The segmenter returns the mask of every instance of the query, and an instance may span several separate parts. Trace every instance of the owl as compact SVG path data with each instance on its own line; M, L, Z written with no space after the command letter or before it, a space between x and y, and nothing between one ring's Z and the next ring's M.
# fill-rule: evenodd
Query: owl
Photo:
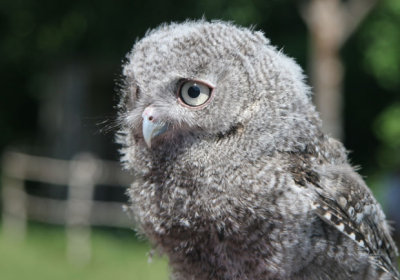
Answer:
M138 176L128 190L130 200L129 209L139 233L145 235L159 252L168 256L172 280L204 279L399 279L396 262L397 250L390 233L383 211L362 179L348 162L346 151L341 143L322 132L320 119L311 100L311 91L300 68L296 62L271 45L263 33L224 22L200 20L166 24L148 32L145 37L135 44L123 67L123 86L119 108L119 129L116 140L121 144L121 159L126 169L132 170Z

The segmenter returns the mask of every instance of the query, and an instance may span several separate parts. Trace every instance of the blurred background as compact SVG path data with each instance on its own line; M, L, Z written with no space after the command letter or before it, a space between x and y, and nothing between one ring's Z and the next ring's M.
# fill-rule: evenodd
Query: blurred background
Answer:
M0 77L2 86L0 104L0 153L2 157L0 186L2 213L0 228L0 279L38 279L168 279L166 259L151 254L149 245L135 234L121 206L126 203L125 188L135 178L130 174L122 172L118 162L118 146L113 142L114 131L108 127L116 115L117 94L121 73L121 65L137 38L141 38L149 28L153 28L164 22L201 18L226 20L263 30L272 43L296 60L305 70L314 89L314 99L325 123L325 130L343 141L349 150L352 164L360 166L360 171L385 210L389 219L397 222L395 235L399 245L400 234L400 1L396 0L269 0L215 0L193 1L182 0L120 1L91 0L69 1L0 0Z

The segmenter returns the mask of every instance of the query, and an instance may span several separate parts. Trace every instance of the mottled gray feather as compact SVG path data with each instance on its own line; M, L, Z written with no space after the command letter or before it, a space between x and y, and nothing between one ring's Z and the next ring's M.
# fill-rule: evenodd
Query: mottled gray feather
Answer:
M296 62L271 45L262 32L247 29L223 22L207 22L202 20L177 24L166 24L148 32L145 37L137 42L127 57L123 72L125 87L121 94L120 113L120 129L117 136L125 168L136 171L138 178L129 189L130 209L139 233L145 235L158 251L168 256L173 279L359 279L398 279L396 264L397 250L390 235L390 231L381 208L361 178L348 163L347 154L341 143L321 132L321 121L311 101L311 91L304 81L303 72ZM209 97L197 107L186 105L181 90L184 83L199 83L209 89ZM163 129L153 137L152 129ZM190 94L196 98L195 90Z

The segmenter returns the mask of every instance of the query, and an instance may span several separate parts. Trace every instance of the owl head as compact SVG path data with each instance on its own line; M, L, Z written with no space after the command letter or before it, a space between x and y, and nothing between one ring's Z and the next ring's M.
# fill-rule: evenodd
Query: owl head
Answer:
M120 107L121 129L118 138L124 147L122 151L125 162L130 163L137 157L149 159L162 155L163 158L201 149L209 152L224 146L251 156L258 153L271 153L275 151L302 151L314 145L321 136L319 119L311 101L309 88L304 82L304 77L301 69L294 60L288 57L271 45L262 32L239 27L232 24L218 21L210 22L202 20L177 24L163 25L154 30L149 31L144 38L138 41L127 56L127 61L123 68L124 84Z

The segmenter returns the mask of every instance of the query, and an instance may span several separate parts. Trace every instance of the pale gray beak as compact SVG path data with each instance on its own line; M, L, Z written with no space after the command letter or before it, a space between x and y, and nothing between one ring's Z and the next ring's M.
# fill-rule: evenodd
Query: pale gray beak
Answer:
M143 116L142 132L143 134L144 139L148 147L151 148L151 142L153 138L162 134L167 131L168 126L169 125L163 122L159 122L152 120L145 116Z

